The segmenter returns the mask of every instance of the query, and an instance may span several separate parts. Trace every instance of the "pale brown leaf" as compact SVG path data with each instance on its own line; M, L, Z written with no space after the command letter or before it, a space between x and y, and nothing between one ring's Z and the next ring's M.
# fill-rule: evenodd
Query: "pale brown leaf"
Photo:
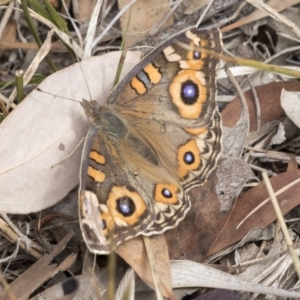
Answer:
M1 123L0 130L0 164L0 210L4 212L24 214L39 211L56 203L79 183L79 170L82 144L77 147L87 132L91 123L84 114L83 110L79 103L83 99L97 99L101 104L105 103L111 89L120 56L120 52L112 52L104 56L94 57L49 76L39 87L43 92L35 90ZM134 66L140 60L140 55L136 53L128 53L124 67L123 74ZM48 95L45 91L58 96ZM71 101L67 99L74 99L79 102ZM68 158L75 148L75 152Z

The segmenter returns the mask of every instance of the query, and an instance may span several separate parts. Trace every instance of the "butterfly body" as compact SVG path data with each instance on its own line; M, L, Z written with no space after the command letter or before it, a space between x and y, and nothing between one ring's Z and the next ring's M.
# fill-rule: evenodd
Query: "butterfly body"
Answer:
M90 250L98 254L108 253L113 245L118 245L123 241L141 234L146 235L157 234L174 227L184 218L190 207L190 202L187 191L194 186L203 184L209 174L214 168L221 151L221 141L220 118L215 101L215 73L218 60L212 56L202 53L198 50L186 50L173 43L180 39L192 47L201 47L218 52L222 51L219 30L197 32L193 30L177 35L164 43L147 56L130 72L125 76L112 92L105 106L99 107L97 101L84 101L82 105L87 115L93 122L86 139L82 159L79 194L79 208L80 222L84 238Z

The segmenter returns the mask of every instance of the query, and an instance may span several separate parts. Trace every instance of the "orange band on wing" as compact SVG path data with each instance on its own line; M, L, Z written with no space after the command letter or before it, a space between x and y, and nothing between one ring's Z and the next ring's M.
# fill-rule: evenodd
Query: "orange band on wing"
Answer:
M154 64L149 64L144 68L144 72L148 74L149 80L150 78L151 83L155 84L159 83L162 77L162 74L158 71L160 70L153 65Z
M104 165L105 163L105 157L97 152L97 151L94 150L90 152L89 157L91 159L95 161L96 163Z
M131 81L131 86L136 92L136 93L140 94L140 95L145 93L147 90L143 82L141 81L136 77L134 77Z
M92 166L89 166L88 169L88 176L90 176L94 181L98 183L102 183L105 179L105 173L102 172L102 171L94 169Z
M207 132L207 128L205 127L192 127L188 128L189 127L185 128L185 131L189 133L189 134L196 135L200 135Z

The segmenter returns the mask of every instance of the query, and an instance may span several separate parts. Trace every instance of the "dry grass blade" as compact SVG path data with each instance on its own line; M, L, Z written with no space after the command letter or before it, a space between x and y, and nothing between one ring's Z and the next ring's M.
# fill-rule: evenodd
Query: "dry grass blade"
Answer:
M119 285L116 294L115 299L118 300L134 300L135 282L135 277L134 270L130 268L126 271L126 272Z
M69 255L65 260L58 265L56 264L50 264L53 259L63 250L73 234L71 231L69 234L58 243L50 254L46 254L42 257L33 265L29 268L13 282L9 286L9 292L15 295L18 300L24 300L28 298L31 293L35 290L47 280L55 275L57 272L66 270L73 264L76 259L76 255L74 254ZM5 300L9 300L9 295L3 290L0 294L0 299Z
M294 246L285 222L283 216L276 198L275 194L268 177L266 173L267 172L262 172L262 176L266 185L268 191L275 211L278 219L288 247L295 267L295 269L298 275L298 278L300 278L300 262L298 256L295 252Z
M264 11L258 10L251 14L242 18L236 22L227 26L223 28L222 27L222 32L227 32L234 29L239 28L239 27L261 19L269 15L268 14L268 13ZM289 7L290 7L299 3L299 0L287 1L275 0L272 0L268 1L268 6L275 9L278 12L282 11Z
M156 270L157 265L156 265L152 250L151 245L151 244L148 237L147 236L143 236L143 238L145 246L149 261L153 279L157 300L163 300L163 298L160 290L158 281L159 281Z
M20 248L26 251L28 251L29 254L38 259L41 258L41 253L40 253L26 244L25 241L21 241L21 239L10 227L5 221L0 218L0 230L5 238L9 241L14 244L16 244L16 250L18 249L18 244L20 247ZM16 251L15 252L17 253L13 253L12 257L6 257L5 260L3 258L2 262L5 262L8 258L10 259L17 255L18 251Z
M204 18L211 7L214 1L215 0L210 0L206 6L205 9L199 19L196 24L196 28L198 28L201 23L203 19Z
M299 69L297 67L295 71L295 69L291 67L289 68L282 67L280 66L272 65L255 60L251 59L247 59L236 57L230 57L226 55L222 54L214 53L216 52L200 47L192 47L183 43L177 40L177 44L184 49L191 50L191 49L200 51L201 52L216 57L229 63L232 63L253 68L260 71L265 71L280 74L297 78L300 78L300 71L296 71ZM251 69L245 69L248 70L251 72Z
M90 20L88 29L87 33L85 46L84 48L83 59L91 56L92 50L93 41L95 36L97 26L97 22L100 12L103 2L103 0L97 0L97 2L94 8L93 13Z
M114 18L108 26L106 26L105 30L94 40L93 47L99 43L111 28L118 19L131 7L137 0L133 0L125 6Z
M60 29L47 19L42 16L31 10L29 10L31 16L55 31L55 32L65 44L69 46L79 58L81 58L83 54L83 51L81 47L68 35L62 31Z
M262 203L253 210L245 217L243 221L238 224L237 228L241 226L245 221L245 220L253 214L258 210L264 205L270 201L271 200L269 196L266 200L262 201ZM295 180L281 189L276 192L275 195L276 196L280 195L280 194L289 189L300 182L300 178L296 180Z

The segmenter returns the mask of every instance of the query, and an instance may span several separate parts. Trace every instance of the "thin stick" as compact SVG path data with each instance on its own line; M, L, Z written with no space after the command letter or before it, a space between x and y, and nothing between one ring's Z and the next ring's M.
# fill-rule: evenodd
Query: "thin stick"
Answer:
M148 236L143 236L144 243L149 261L150 266L152 274L154 284L156 295L157 300L163 300L162 294L161 293L159 289L158 280L156 271L155 266L155 261L151 247L151 244Z
M215 0L210 0L205 9L201 15L198 21L197 22L195 27L198 28L200 25L203 19L204 18L211 7L214 1Z
M280 224L281 228L282 231L286 241L294 266L298 276L298 279L300 279L300 262L298 256L295 251L294 245L289 233L285 222L279 205L277 200L273 189L269 179L266 172L262 172L262 176L266 185L267 189L273 205L276 214Z
M270 197L269 197L263 201L255 208L239 223L236 228L237 229L253 214L263 206L267 204L270 200ZM300 182L300 178L298 178L282 188L278 190L275 194L275 196L279 195L286 191L287 190ZM265 170L263 173L266 172Z
M261 111L259 99L255 88L252 84L250 79L247 75L248 84L249 84L252 91L253 96L256 110L256 116L257 128L257 132L261 127Z
M202 47L193 47L184 43L180 41L178 41L175 43L184 49L191 50L196 50L200 51L204 54L207 54L222 60L240 65L245 66L251 67L261 71L266 71L289 76L300 78L300 72L290 69L273 65L268 65L270 64L260 62L252 59L247 59L235 57L230 57L226 55L218 53L209 49L206 49Z

